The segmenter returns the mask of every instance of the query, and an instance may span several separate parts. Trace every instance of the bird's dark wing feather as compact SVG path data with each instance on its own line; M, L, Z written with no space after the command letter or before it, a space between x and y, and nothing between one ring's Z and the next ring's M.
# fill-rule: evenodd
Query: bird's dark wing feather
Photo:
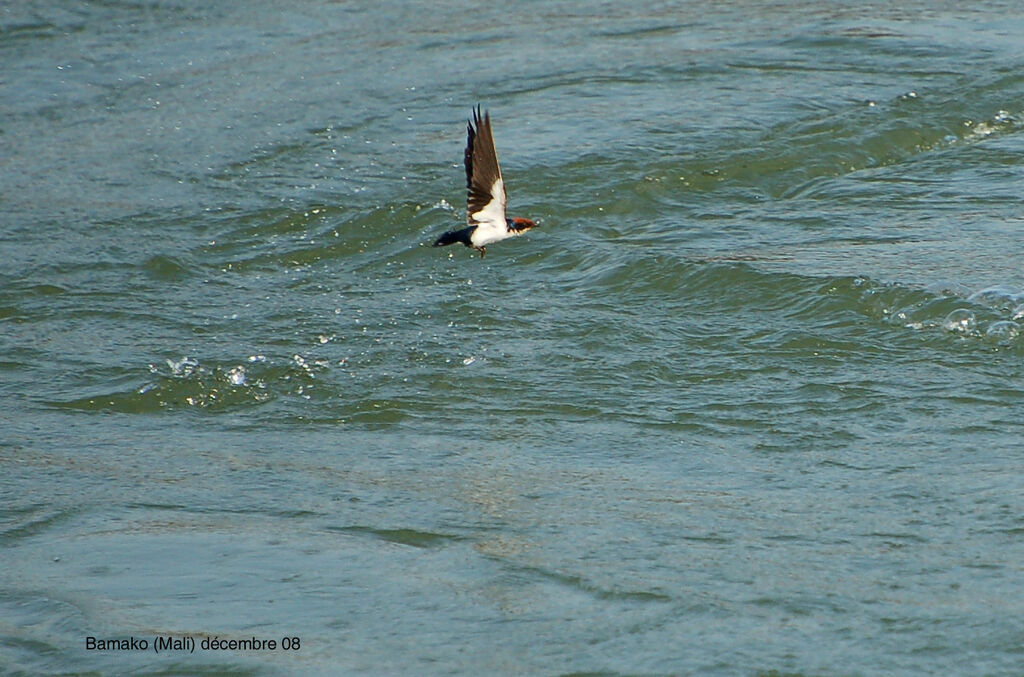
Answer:
M506 202L506 196L496 152L488 113L484 112L482 116L479 104L473 113L473 121L467 124L467 142L464 161L466 171L468 195L467 204L467 221L471 224L495 220L495 225L504 225L504 210ZM495 218L499 211L501 219Z

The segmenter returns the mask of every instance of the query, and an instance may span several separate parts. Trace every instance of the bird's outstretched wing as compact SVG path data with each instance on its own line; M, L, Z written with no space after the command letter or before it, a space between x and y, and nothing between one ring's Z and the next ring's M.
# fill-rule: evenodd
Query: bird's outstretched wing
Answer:
M468 197L467 204L467 223L472 226L503 233L508 230L505 213L506 203L506 194L494 144L489 115L486 111L481 115L479 104L473 114L473 121L467 123L468 134L464 160L467 178Z

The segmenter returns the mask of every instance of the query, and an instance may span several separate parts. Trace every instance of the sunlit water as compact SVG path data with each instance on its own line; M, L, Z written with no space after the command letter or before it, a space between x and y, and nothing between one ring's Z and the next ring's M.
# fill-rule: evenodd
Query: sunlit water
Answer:
M0 5L0 673L9 674L371 674L1018 675L1024 672L1024 240L1024 12L1012 3L665 3L292 3L66 3L41 1ZM430 249L433 238L463 221L465 119L478 101L491 112L513 214L541 221L527 236L491 246L484 260L462 247ZM277 651L87 651L87 638L275 639Z

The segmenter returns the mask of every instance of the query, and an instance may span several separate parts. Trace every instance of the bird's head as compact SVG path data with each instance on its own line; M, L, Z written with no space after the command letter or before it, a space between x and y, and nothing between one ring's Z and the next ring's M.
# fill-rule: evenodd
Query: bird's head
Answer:
M535 227L536 225L533 220L519 217L515 217L510 219L512 229L518 232L522 232Z

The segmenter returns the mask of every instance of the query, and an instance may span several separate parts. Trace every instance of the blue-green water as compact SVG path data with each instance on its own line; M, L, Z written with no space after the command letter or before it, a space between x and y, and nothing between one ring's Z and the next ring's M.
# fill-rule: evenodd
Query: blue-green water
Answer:
M319 674L1024 675L1024 49L1024 11L1015 3L655 3L358 3L52 2L0 4L0 674ZM465 248L431 249L431 240L463 221L465 121L476 102L490 109L513 214L541 220L527 236L491 246L484 260ZM201 640L300 638L298 650L202 651ZM87 650L87 638L148 640L149 651ZM157 637L193 637L196 652L152 651Z

